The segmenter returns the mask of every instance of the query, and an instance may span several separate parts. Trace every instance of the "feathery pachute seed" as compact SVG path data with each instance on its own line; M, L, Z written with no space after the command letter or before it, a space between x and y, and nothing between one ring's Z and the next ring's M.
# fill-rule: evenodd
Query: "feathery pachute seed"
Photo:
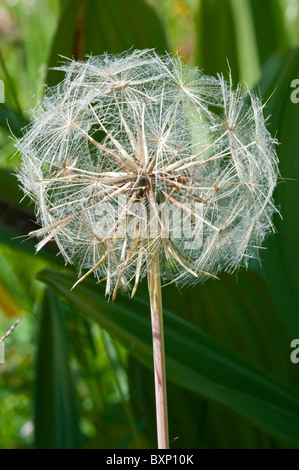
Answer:
M232 271L241 265L247 266L249 259L256 257L266 234L273 229L272 216L276 210L272 198L278 174L275 142L266 128L261 101L248 91L244 93L239 85L234 91L231 81L227 83L222 76L214 78L203 75L198 69L188 67L178 58L157 55L153 49L116 55L91 57L81 62L71 60L60 68L65 72L65 79L56 86L47 90L43 100L33 111L33 123L16 144L22 155L19 179L25 192L35 201L37 219L42 228L33 233L40 238L39 249L51 239L55 240L66 262L77 264L82 280L92 273L98 281L106 279L106 294L115 298L118 287L135 294L139 282L147 273L147 263L150 257L159 253L161 275L165 283L172 282L180 286L191 285L217 275L221 270Z

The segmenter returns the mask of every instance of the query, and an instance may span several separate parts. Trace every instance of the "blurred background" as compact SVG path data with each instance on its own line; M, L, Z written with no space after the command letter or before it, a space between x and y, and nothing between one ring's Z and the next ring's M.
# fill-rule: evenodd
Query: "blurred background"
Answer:
M283 216L274 218L277 233L266 240L261 265L255 261L248 270L180 292L169 287L164 288L165 325L171 448L276 448L299 447L299 365L290 361L291 341L299 336L298 286L299 282L298 254L299 94L296 90L299 86L299 0L45 0L2 0L0 8L0 79L4 82L5 96L0 105L0 338L21 315L22 320L10 337L5 340L6 360L0 367L0 448L152 448L156 446L153 377L151 358L151 339L146 289L141 286L134 302L120 297L114 305L107 304L102 291L91 279L71 294L69 290L77 275L63 266L53 243L34 256L34 241L18 238L34 228L34 211L28 200L23 200L14 173L19 161L11 136L20 136L22 128L30 122L30 110L43 95L43 83L53 85L62 79L59 71L48 70L61 62L60 55L79 59L90 53L118 52L131 48L155 48L160 52L179 52L185 62L211 75L232 73L235 85L241 79L245 89L248 84L263 99L270 132L279 140L278 150L281 176L274 198Z

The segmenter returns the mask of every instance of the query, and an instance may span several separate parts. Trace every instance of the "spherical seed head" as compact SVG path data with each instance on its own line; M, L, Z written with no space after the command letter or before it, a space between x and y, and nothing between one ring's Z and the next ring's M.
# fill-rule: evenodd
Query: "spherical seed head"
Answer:
M221 270L232 271L242 264L247 265L250 258L256 257L266 234L273 229L271 218L275 210L272 197L278 174L275 143L266 128L261 102L248 91L244 94L239 85L236 90L220 76L216 78L205 76L197 69L185 66L178 57L158 56L153 49L122 54L90 57L84 62L70 61L60 68L65 72L65 79L55 87L47 90L43 101L33 112L33 123L16 145L23 156L19 176L24 191L36 202L37 218L42 228L34 232L40 239L37 250L53 238L67 263L76 263L80 271L87 270L83 277L92 272L99 281L106 280L106 293L116 295L119 286L135 294L139 281L147 274L147 264L153 255L159 254L163 281L187 286L214 276Z

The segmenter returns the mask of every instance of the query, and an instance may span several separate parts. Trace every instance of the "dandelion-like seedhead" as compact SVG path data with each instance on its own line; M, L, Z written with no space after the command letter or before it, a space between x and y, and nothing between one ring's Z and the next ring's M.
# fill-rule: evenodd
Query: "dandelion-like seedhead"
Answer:
M239 85L235 91L221 76L214 78L203 75L198 69L185 66L180 59L169 56L158 56L153 49L122 54L91 57L81 62L71 60L60 68L65 72L65 79L55 87L47 90L43 102L33 110L33 124L16 144L23 157L18 176L24 191L36 202L37 218L41 228L32 233L40 238L38 250L51 239L55 240L66 262L78 264L82 278L93 272L98 281L106 280L106 294L115 296L119 286L134 294L139 282L147 273L147 264L153 255L159 255L162 280L182 286L205 280L209 276L215 277L220 270L232 271L242 264L246 266L250 258L256 257L266 234L273 229L271 218L275 210L272 197L278 174L275 143L266 128L261 102L248 91L244 94Z

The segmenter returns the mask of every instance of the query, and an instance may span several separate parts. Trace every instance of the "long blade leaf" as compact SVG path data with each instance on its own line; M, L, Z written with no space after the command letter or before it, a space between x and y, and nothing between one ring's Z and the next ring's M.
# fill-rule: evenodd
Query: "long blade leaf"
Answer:
M164 313L167 374L168 379L190 390L227 407L239 413L271 434L295 445L299 445L299 398L295 393L256 367L216 341L197 327L166 310ZM62 295L83 314L97 322L122 344L138 359L148 367L152 368L152 353L150 319L148 303L141 298L131 301L123 296L113 305L107 302L103 294L103 289L91 281L87 280L71 293L70 289L76 279L74 274L52 270L42 270L37 278L46 283Z

